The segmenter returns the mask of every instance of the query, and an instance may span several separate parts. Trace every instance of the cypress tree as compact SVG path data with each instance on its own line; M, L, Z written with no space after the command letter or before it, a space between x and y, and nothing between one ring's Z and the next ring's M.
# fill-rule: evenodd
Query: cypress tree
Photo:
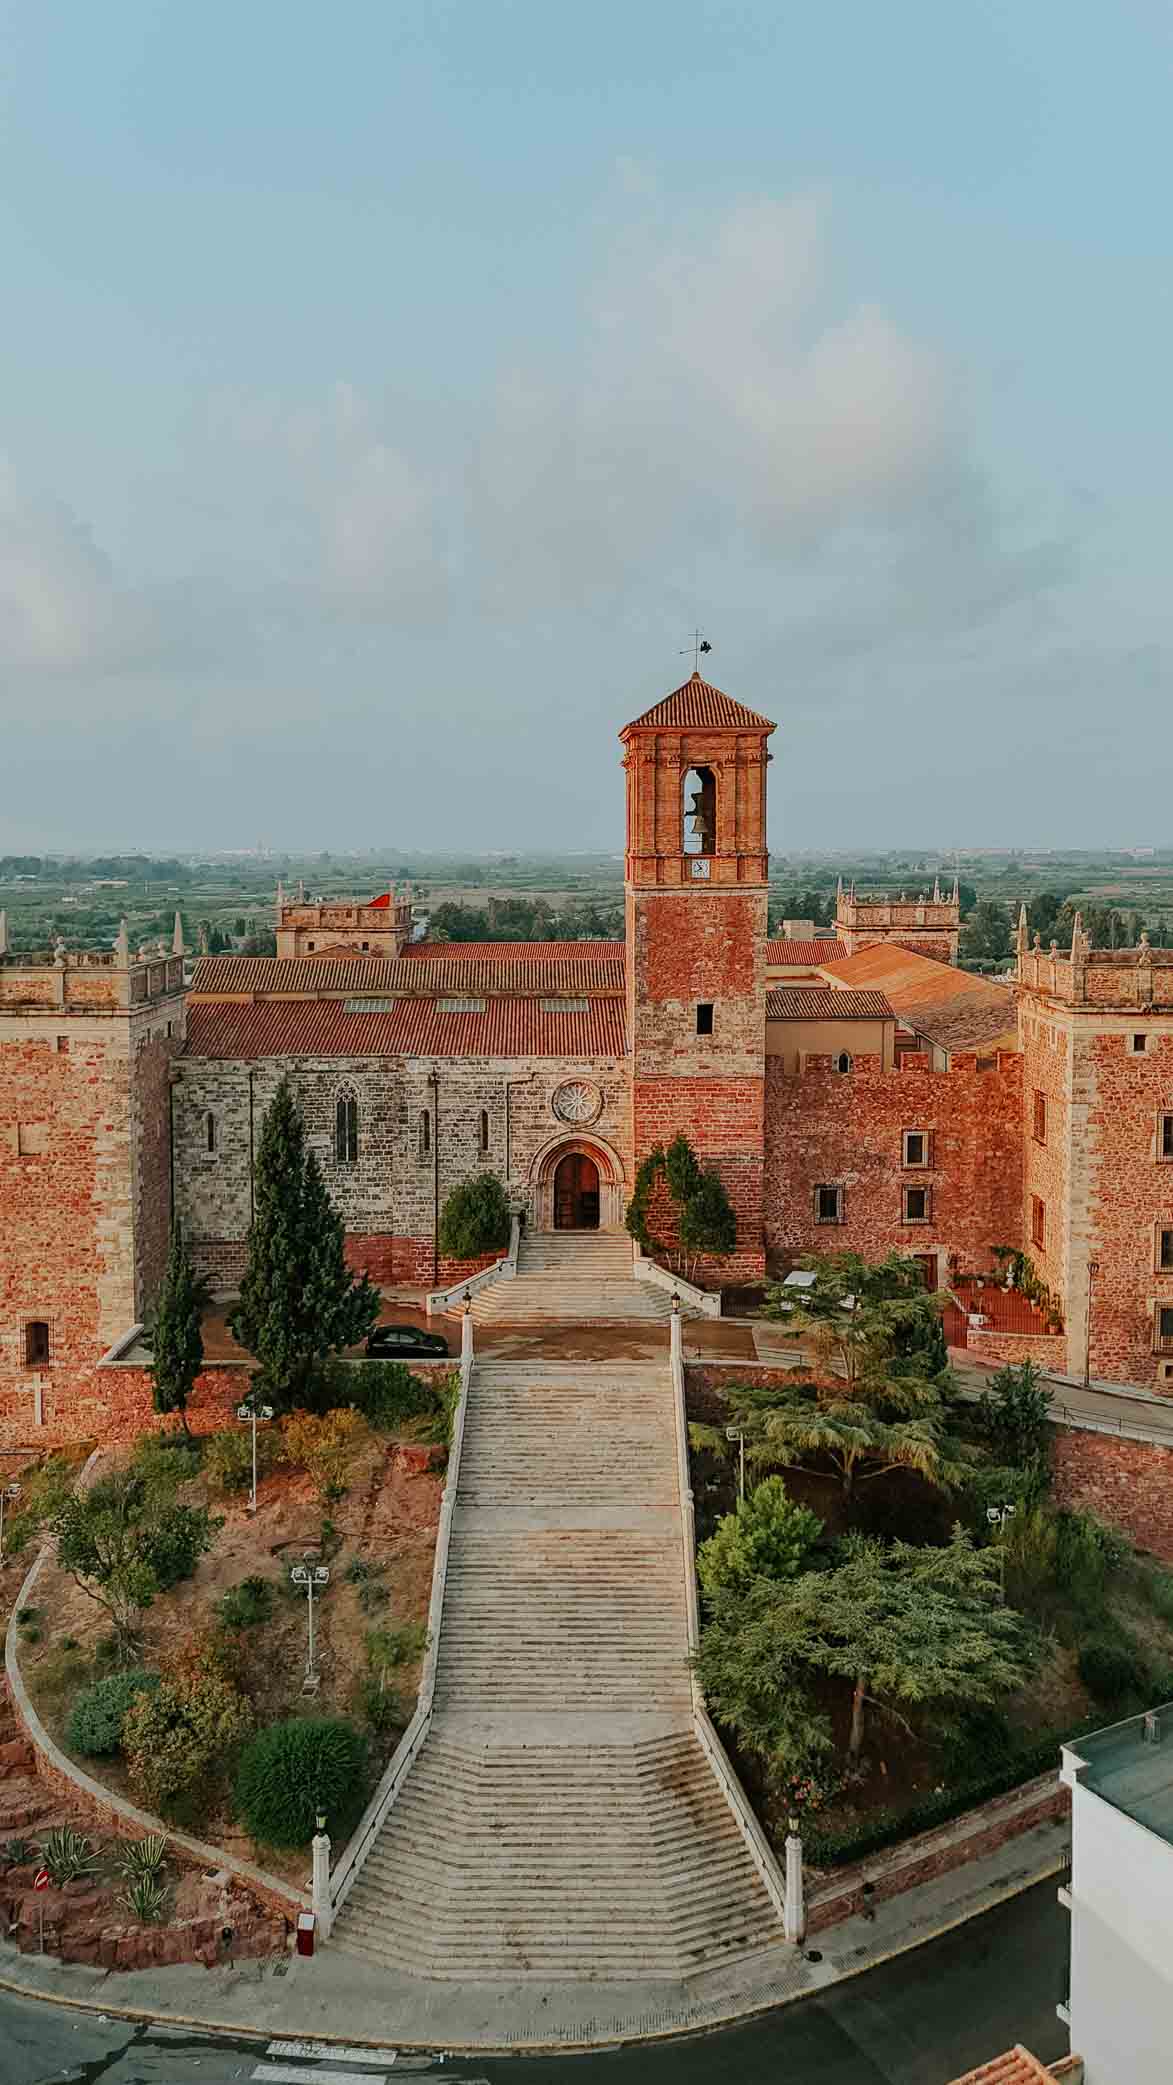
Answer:
M152 1354L151 1372L154 1410L162 1415L179 1414L184 1433L190 1435L187 1417L187 1405L204 1360L201 1320L207 1297L207 1283L194 1272L178 1221L172 1227L167 1264L155 1302L150 1331Z
M254 1171L254 1214L248 1237L248 1261L237 1306L229 1319L232 1332L259 1361L265 1390L278 1406L287 1410L305 1399L325 1356L364 1338L377 1319L380 1298L365 1274L357 1283L345 1265L343 1225L328 1196L315 1155L306 1148L304 1132L287 1079L282 1081L265 1117Z

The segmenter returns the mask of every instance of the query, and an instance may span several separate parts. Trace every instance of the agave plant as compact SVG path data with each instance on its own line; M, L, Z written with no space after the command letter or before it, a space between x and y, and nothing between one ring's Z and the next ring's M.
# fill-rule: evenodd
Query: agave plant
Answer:
M33 1842L17 1837L7 1841L3 1849L3 1857L7 1866L11 1867L27 1865L31 1862L37 1850Z
M152 1834L139 1841L130 1842L126 1845L120 1865L121 1871L132 1883L144 1879L157 1880L163 1865L166 1848L166 1837L162 1834Z
M150 1875L141 1875L124 1894L121 1900L134 1917L142 1923L151 1924L158 1923L162 1917L167 1901L167 1888L159 1879Z
M88 1838L69 1827L61 1827L49 1831L39 1843L40 1856L55 1885L60 1886L69 1881L93 1871L97 1864L97 1857Z

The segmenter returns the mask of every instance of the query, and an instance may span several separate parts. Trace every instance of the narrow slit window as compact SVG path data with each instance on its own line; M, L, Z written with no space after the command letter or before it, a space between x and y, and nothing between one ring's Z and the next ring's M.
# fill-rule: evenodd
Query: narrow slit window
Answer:
M419 1115L419 1150L421 1158L427 1158L431 1151L431 1118L429 1109L422 1109Z
M815 1206L816 1220L821 1224L839 1224L843 1222L843 1187L835 1184L819 1184L815 1191Z
M1033 1103L1033 1134L1035 1141L1042 1145L1046 1145L1047 1133L1047 1117L1046 1096L1040 1091L1035 1091Z
M1133 1054L1144 1054L1147 1046L1147 1032L1134 1032L1131 1037L1131 1049Z
M703 1002L696 1005L696 1034L701 1035L712 1035L714 1031L714 1007L712 1003Z
M1173 1160L1173 1113L1163 1113L1159 1119L1158 1148L1160 1157L1164 1160Z
M341 1164L354 1164L358 1157L358 1121L357 1098L352 1094L343 1094L338 1097L336 1104L335 1137L335 1160Z
M217 1126L214 1112L208 1111L205 1117L205 1147L208 1155L215 1155L217 1148Z
M1044 1203L1038 1196L1031 1196L1031 1236L1033 1245L1041 1250L1046 1246L1046 1212Z
M488 1110L482 1110L479 1119L479 1149L482 1155L488 1153L490 1148L490 1124Z
M48 1365L50 1357L50 1343L49 1326L46 1321L29 1321L25 1328L25 1366L32 1368Z

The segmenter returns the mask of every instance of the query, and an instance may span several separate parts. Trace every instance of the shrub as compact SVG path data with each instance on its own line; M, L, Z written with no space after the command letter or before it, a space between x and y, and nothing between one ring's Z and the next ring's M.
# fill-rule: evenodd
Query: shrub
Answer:
M193 1673L164 1679L154 1693L141 1695L128 1712L123 1727L123 1750L135 1792L151 1806L165 1813L203 1811L218 1775L236 1746L250 1733L251 1709L238 1691L224 1680L209 1674ZM197 1790L205 1799L197 1804Z
M55 1886L59 1887L68 1882L93 1871L98 1862L89 1839L68 1826L48 1831L39 1844L40 1856Z
M270 1581L258 1575L251 1575L223 1595L216 1605L217 1618L225 1629L240 1630L265 1623L271 1618L273 1603L273 1587Z
M414 1663L423 1656L428 1644L428 1631L425 1622L407 1623L394 1630L371 1630L366 1633L366 1648L368 1663L375 1669L395 1669Z
M1051 1436L1048 1414L1052 1396L1035 1364L1027 1359L1019 1367L1007 1366L997 1371L977 1404L975 1414L978 1428L997 1460L1021 1469L1035 1467L1045 1471L1049 1464Z
M282 1420L281 1429L285 1452L290 1461L305 1468L324 1502L331 1502L346 1494L345 1478L352 1463L369 1442L369 1432L365 1419L357 1411L347 1408L330 1411L320 1416L304 1412L293 1413Z
M780 1475L765 1479L739 1503L734 1513L722 1516L713 1535L701 1545L697 1560L698 1574L706 1594L726 1589L743 1590L755 1579L777 1580L795 1577L803 1568L808 1554L822 1531L822 1523L814 1513L790 1500Z
M450 1447L461 1394L461 1378L458 1368L447 1373L435 1384L433 1408L424 1425L419 1428L419 1438L423 1441Z
M1148 1667L1135 1646L1127 1642L1093 1640L1082 1647L1077 1658L1080 1679L1097 1702L1109 1706L1145 1691L1149 1677Z
M79 1695L72 1708L67 1728L67 1742L72 1749L88 1757L111 1757L120 1752L125 1716L141 1694L154 1691L159 1685L159 1675L137 1668L101 1678Z
M7 1840L3 1848L3 1855L6 1866L10 1867L23 1866L31 1863L37 1853L34 1843L18 1837Z
M365 1771L365 1744L356 1726L341 1718L296 1718L269 1726L255 1737L242 1755L236 1783L235 1807L255 1841L279 1847L301 1847L313 1837L318 1814L325 1814L328 1827L352 1814L362 1797Z
M369 1360L346 1370L346 1399L377 1429L391 1429L434 1412L438 1400L431 1382L416 1376L404 1362ZM334 1402L341 1402L343 1398L336 1396Z
M251 1428L238 1424L236 1428L213 1434L206 1443L203 1462L203 1473L210 1489L218 1493L227 1494L250 1490L252 1478L252 1455ZM271 1425L257 1425L257 1461L258 1477L269 1473L281 1459L281 1437Z
M160 1590L167 1590L193 1575L201 1558L213 1545L217 1534L224 1524L222 1517L212 1516L206 1507L193 1507L174 1504L160 1509L144 1531L143 1554Z
M169 1496L200 1473L202 1454L201 1443L166 1431L157 1431L140 1434L134 1443L130 1463L133 1472L152 1488Z
M1123 1564L1129 1553L1129 1544L1118 1531L1090 1512L1060 1512L1056 1519L1055 1571L1058 1581L1072 1605L1087 1617L1098 1615L1103 1609L1108 1578Z
M485 1171L459 1184L449 1195L442 1210L439 1227L439 1247L443 1254L457 1260L468 1260L508 1247L511 1225L508 1197L501 1181L494 1173Z

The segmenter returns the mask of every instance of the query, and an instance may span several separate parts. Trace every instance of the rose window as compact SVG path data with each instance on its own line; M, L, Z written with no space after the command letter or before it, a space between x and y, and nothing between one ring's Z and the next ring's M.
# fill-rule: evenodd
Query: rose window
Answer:
M563 1122L579 1125L594 1122L601 1110L602 1101L600 1091L592 1082L585 1080L572 1080L561 1085L553 1095L552 1108L554 1115Z

